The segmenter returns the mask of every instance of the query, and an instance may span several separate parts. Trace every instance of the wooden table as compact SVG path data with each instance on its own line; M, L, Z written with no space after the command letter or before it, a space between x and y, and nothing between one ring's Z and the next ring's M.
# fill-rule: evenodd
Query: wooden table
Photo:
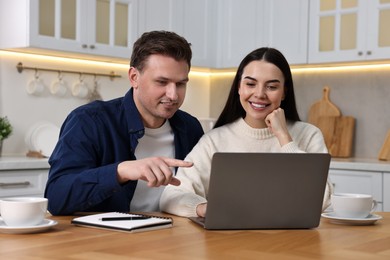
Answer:
M369 226L349 226L329 223L327 219L322 219L319 228L308 230L261 230L239 231L206 231L185 218L174 217L174 228L139 233L124 233L105 230L74 226L69 223L73 216L49 217L60 223L47 232L35 234L0 234L0 259L104 259L108 260L125 259L256 259L351 259L390 259L390 212L381 212L382 219Z

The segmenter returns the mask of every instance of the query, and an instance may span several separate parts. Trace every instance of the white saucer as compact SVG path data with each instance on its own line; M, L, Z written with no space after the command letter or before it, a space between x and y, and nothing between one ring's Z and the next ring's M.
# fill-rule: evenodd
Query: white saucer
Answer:
M44 231L49 229L54 226L58 224L58 222L53 220L48 219L44 219L44 221L40 224L35 226L31 226L17 227L7 226L4 222L0 216L0 233L17 234L36 233Z
M322 213L321 216L330 220L330 222L337 224L357 225L370 225L374 223L378 220L382 219L382 216L373 214L370 214L368 217L364 218L344 218L335 216L333 212L329 212L327 213Z

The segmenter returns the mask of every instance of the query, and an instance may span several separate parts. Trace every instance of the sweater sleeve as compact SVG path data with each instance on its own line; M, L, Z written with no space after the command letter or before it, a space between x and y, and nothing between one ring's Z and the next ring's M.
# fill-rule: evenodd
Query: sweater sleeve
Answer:
M190 168L179 168L176 176L182 183L178 186L167 185L163 192L160 199L160 209L165 212L185 217L192 217L197 216L196 211L197 205L207 202L206 197L208 190L208 185L210 177L211 162L211 158L214 152L212 148L210 138L206 135L204 135L193 149L184 160L193 162L195 164Z

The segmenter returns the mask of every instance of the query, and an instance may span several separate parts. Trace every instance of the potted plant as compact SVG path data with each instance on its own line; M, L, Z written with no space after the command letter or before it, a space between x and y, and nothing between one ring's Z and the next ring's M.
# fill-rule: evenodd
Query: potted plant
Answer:
M13 128L12 130L12 126L9 121L7 117L0 117L0 155L1 157L2 149L3 140L7 138L11 135Z

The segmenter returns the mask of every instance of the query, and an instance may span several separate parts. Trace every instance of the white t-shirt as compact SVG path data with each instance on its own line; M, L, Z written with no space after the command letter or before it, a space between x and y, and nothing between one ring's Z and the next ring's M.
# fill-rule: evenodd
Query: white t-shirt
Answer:
M175 154L174 145L174 135L167 119L166 122L158 129L145 128L145 135L140 139L135 152L136 159L141 159L149 157L160 156L174 158ZM155 187L147 187L147 181L139 180L132 200L130 204L130 210L133 211L147 212L160 211L159 206L159 200L165 186ZM174 171L173 167L171 170Z

